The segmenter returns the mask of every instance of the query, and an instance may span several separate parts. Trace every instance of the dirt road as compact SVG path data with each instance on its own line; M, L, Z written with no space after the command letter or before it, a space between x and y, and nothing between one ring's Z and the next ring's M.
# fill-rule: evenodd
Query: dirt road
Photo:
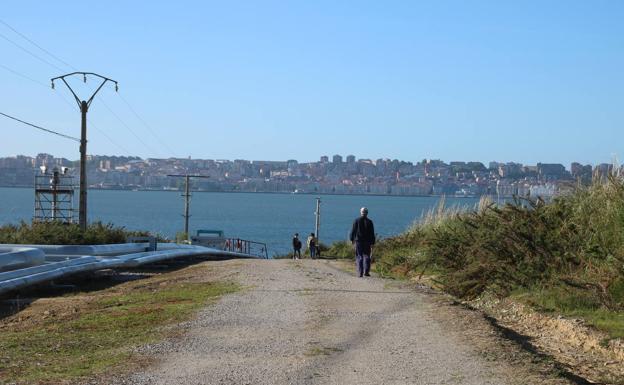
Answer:
M445 304L434 296L381 278L358 278L337 268L335 264L326 261L250 260L213 262L215 278L237 281L246 289L223 298L217 304L207 307L196 320L184 325L185 331L183 337L145 348L145 352L156 356L156 364L124 380L131 384L457 384L568 384L567 380L541 374L541 364L527 364L525 356L509 347L500 347L501 341L488 324L472 312Z

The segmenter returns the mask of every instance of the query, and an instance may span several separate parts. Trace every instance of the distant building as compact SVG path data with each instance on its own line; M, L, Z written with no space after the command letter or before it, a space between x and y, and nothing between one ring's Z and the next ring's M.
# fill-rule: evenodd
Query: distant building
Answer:
M342 162L342 156L340 155L334 155L332 158L332 163L337 164L343 163Z
M320 158L320 162L323 163L328 163L329 161L329 160L328 156L321 156Z
M613 168L613 164L603 163L601 163L595 167L595 172L598 176L602 177L606 177L607 176L612 172Z
M353 155L348 155L346 158L346 162L350 164L353 163L355 163L356 159L357 158Z
M574 179L579 179L584 183L589 183L592 178L592 174L593 170L591 165L583 165L577 162L573 162L570 169L571 175Z
M522 174L522 164L511 162L504 164L499 164L498 171L500 177L505 178L516 177Z
M517 194L517 187L509 181L505 180L501 179L503 180L498 180L496 184L496 194L500 197L511 197Z
M566 177L566 171L564 166L560 164L553 164L537 163L537 172L539 177L543 180L552 180L561 179Z
M547 198L555 196L557 191L556 186L556 185L548 183L547 184L541 185L534 185L530 187L530 196L532 197L536 197Z
M488 169L490 170L494 170L498 171L499 167L502 163L497 162L493 161L491 162L489 162L489 166Z

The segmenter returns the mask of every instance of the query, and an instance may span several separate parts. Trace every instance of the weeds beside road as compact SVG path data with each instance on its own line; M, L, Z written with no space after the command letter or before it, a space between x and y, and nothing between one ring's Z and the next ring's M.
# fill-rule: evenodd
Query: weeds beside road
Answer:
M144 344L160 340L174 332L166 327L188 319L200 308L219 296L236 291L238 287L233 283L197 280L208 268L205 264L175 272L121 284L105 290L90 292L80 292L59 297L43 298L35 301L27 308L0 321L0 383L56 383L83 378L88 378L115 367L130 367L136 363L137 355L132 355L133 349Z
M624 179L612 176L609 180L596 181L589 187L578 186L571 193L555 198L549 204L539 200L522 199L499 206L485 199L472 211L444 207L444 202L401 235L381 240L374 250L377 271L384 276L405 277L427 276L433 284L458 298L472 300L487 292L500 297L515 297L541 310L583 318L596 327L609 333L612 338L624 338L624 201ZM347 243L338 243L331 246L326 254L352 258L352 250Z

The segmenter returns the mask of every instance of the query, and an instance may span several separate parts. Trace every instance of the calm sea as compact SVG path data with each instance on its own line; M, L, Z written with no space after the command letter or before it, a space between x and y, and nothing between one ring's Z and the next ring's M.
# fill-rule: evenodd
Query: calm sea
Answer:
M304 194L226 193L195 192L192 197L190 227L191 233L198 229L213 229L224 230L227 236L266 242L270 255L281 254L290 251L291 237L297 231L302 238L314 230L316 196ZM328 244L335 241L347 239L352 221L357 217L361 206L369 207L369 216L375 223L376 232L383 237L401 233L425 212L438 204L439 198L434 197L351 196L343 195L321 195L321 218L320 237L322 242ZM159 191L127 191L89 190L89 221L99 220L135 230L147 230L173 239L176 233L183 230L183 200L179 192ZM16 223L21 220L28 221L32 219L34 203L34 193L32 189L22 188L0 188L0 224ZM446 198L447 205L473 206L479 201L473 198ZM74 208L78 206L76 194Z

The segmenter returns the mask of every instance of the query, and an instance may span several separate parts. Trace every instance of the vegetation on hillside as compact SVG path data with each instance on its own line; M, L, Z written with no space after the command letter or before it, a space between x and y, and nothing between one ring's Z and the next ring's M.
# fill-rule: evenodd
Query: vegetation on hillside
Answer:
M381 240L375 248L376 268L381 275L411 277L425 275L450 294L463 299L473 299L486 292L504 296L513 295L542 309L585 318L592 323L609 331L613 336L624 337L624 179L613 176L605 180L597 180L590 186L578 186L569 193L555 198L547 203L540 199L517 199L500 206L484 199L472 211L444 207L444 201L404 233L394 237ZM346 246L341 243L331 247L337 254L344 253Z

